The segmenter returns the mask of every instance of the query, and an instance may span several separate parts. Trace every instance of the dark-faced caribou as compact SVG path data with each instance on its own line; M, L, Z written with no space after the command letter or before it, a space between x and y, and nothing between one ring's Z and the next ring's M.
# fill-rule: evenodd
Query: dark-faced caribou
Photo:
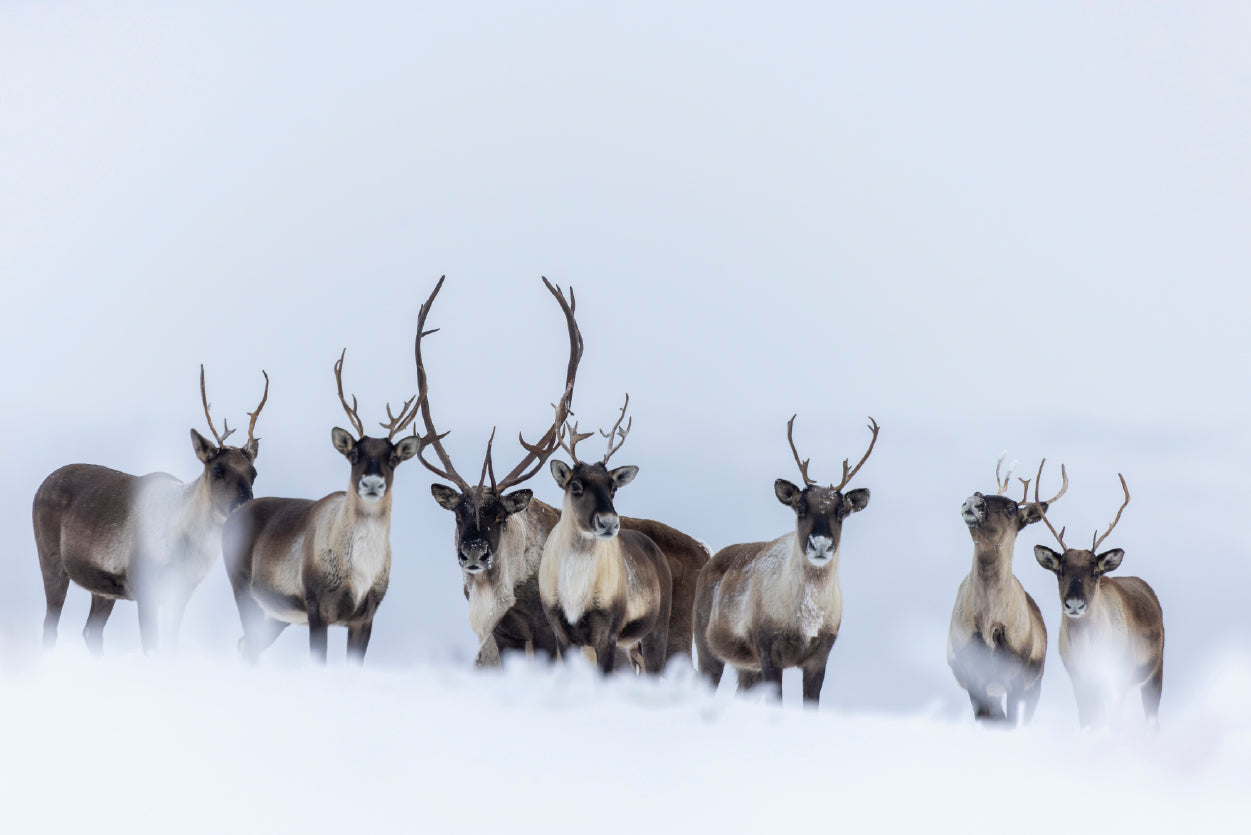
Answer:
M291 623L308 624L310 649L315 660L326 662L328 626L341 625L348 627L348 659L362 662L370 639L373 619L388 587L391 553L389 540L394 472L400 463L416 455L422 441L414 435L393 441L415 418L421 393L405 403L396 417L387 403L388 422L379 424L389 433L384 439L366 436L354 396L350 408L343 394L342 371L345 352L333 366L340 400L356 434L335 426L330 435L334 447L350 464L349 489L317 499L263 498L253 501L231 516L223 534L223 556L244 631L239 650L252 661Z
M793 440L794 415L788 423L788 439L803 479L803 488L783 479L775 480L775 496L796 513L795 529L770 542L731 545L718 551L700 574L695 603L695 637L700 671L717 685L727 663L736 668L740 691L763 682L781 699L783 668L798 667L803 671L803 701L818 703L828 659L840 629L843 605L838 573L842 526L846 517L867 507L871 492L865 488L842 492L871 455L880 427L870 417L872 438L866 453L853 469L844 459L842 481L836 486L822 487L808 476L809 459L801 461Z
M201 365L200 386L205 415L215 444L191 428L192 447L203 468L198 478L187 484L164 472L139 477L91 464L72 464L56 470L38 487L33 504L34 532L47 600L43 642L47 649L55 644L60 616L71 579L93 595L83 636L92 653L102 652L102 632L117 599L137 601L141 639L145 652L155 651L162 640L174 641L189 597L220 555L223 524L233 509L251 499L259 442L253 435L257 419L267 399L268 378L265 374L265 392L255 411L249 413L248 442L241 447L226 446L225 439L234 432L225 422L220 436L212 423Z
M1101 536L1096 530L1090 549L1071 549L1063 543L1064 528L1058 534L1044 514L1043 520L1062 548L1060 553L1042 545L1035 546L1035 557L1041 566L1057 575L1062 612L1059 642L1060 656L1072 682L1081 725L1087 728L1104 720L1107 708L1118 700L1128 688L1139 687L1144 713L1151 724L1157 723L1163 677L1164 625L1161 605L1152 588L1139 577L1105 577L1122 563L1125 551L1116 548L1097 554L1100 545L1114 529L1131 497L1123 475L1118 474L1126 497L1110 526Z
M1022 704L1026 722L1031 719L1039 698L1047 643L1046 629L1038 606L1011 571L1016 535L1026 526L1040 520L1045 509L1065 494L1069 483L1062 466L1063 486L1049 501L1028 503L1028 480L1021 479L1026 491L1020 503L1004 495L1011 482L1011 471L1001 480L1002 455L996 465L996 495L973 494L963 502L961 514L975 545L971 570L959 586L949 629L946 658L959 684L968 692L976 719L1016 723Z
M628 406L628 394L619 419L607 434L608 450L601 460L590 464L577 458L576 445L592 433L579 434L576 425L560 433L560 443L572 460L572 467L557 458L549 465L557 484L564 492L561 516L545 542L539 572L539 588L542 605L562 652L574 645L594 650L601 672L613 673L619 649L625 651L643 672L660 673L668 654L668 632L672 603L672 580L668 559L653 540L639 531L623 529L613 503L617 489L630 483L639 471L635 465L607 469L608 461L626 439L630 426L620 427Z
M524 651L527 646L552 658L557 654L557 641L540 599L538 571L544 544L561 515L555 508L533 497L531 489L507 491L533 476L558 448L558 437L570 407L576 373L582 353L582 337L574 317L576 301L571 290L568 302L559 288L542 279L565 315L570 345L564 394L557 404L556 421L535 445L519 439L527 455L500 482L495 480L490 448L476 488L458 474L433 422L429 397L421 407L427 437L438 458L438 466L426 460L424 453L418 457L429 470L455 486L437 483L430 485L435 501L456 515L454 544L469 605L469 621L481 644L476 662L480 666L498 666L501 652ZM691 652L691 607L697 575L709 556L707 549L690 536L654 520L620 517L622 529L640 531L656 542L668 560L672 582L673 604L669 618L667 658ZM427 376L418 339L416 353L419 387L427 387ZM422 332L433 294L419 317L418 332Z

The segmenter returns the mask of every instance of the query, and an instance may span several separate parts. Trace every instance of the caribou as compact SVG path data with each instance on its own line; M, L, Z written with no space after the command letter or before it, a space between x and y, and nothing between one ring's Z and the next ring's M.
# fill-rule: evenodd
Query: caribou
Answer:
M783 668L801 667L803 701L818 705L829 655L839 633L843 607L838 571L843 521L851 514L866 508L871 492L865 488L842 492L867 461L875 445L881 427L870 417L871 440L866 452L853 469L845 458L841 483L824 488L808 476L810 459L801 460L792 435L795 416L787 424L787 438L804 483L802 488L783 478L775 481L775 497L796 514L795 529L771 541L732 545L718 551L699 575L694 612L699 671L717 686L727 663L735 667L740 692L763 683L776 698L781 699Z
M662 671L668 652L668 631L672 604L672 579L668 560L654 540L639 531L623 529L613 503L617 490L633 482L639 467L630 465L607 469L608 462L624 443L633 421L621 428L629 401L628 394L617 422L607 434L607 451L601 460L590 464L577 458L576 445L592 435L563 424L557 440L573 462L572 466L556 458L550 462L551 473L564 493L560 518L544 545L539 570L539 591L542 605L562 653L574 645L593 650L602 673L613 673L619 650L626 652L636 667L647 674Z
M249 414L248 441L242 447L227 446L225 440L234 432L225 421L220 435L213 424L201 365L199 390L213 442L191 428L192 447L203 468L198 478L185 484L170 474L160 472L137 476L91 464L71 464L55 471L39 486L33 501L33 526L47 602L43 644L48 650L55 645L60 617L71 579L91 593L91 605L83 636L90 651L98 656L103 650L103 630L117 599L136 600L143 651L155 653L164 639L173 645L191 593L208 573L221 550L222 529L231 511L251 500L259 441L254 435L256 421L267 400L269 378L264 371L265 389L258 407Z
M1089 549L1072 549L1064 544L1064 527L1058 533L1043 513L1043 520L1061 547L1060 553L1040 544L1034 547L1035 557L1041 566L1057 575L1062 612L1058 652L1073 684L1081 726L1086 729L1104 720L1108 706L1130 688L1139 687L1143 710L1150 724L1157 724L1163 677L1164 628L1162 607L1151 586L1138 577L1105 577L1121 565L1125 552L1118 548L1096 553L1118 522L1131 497L1123 475L1119 475L1125 499L1108 529L1101 536L1096 529Z
M1020 503L1005 495L1011 483L1012 467L1004 478L999 478L1005 456L1001 456L995 467L997 494L987 495L977 492L964 501L961 512L974 543L972 569L959 586L950 624L947 645L947 662L961 687L968 692L976 720L1016 724L1023 705L1025 722L1031 720L1039 698L1047 643L1046 628L1038 606L1011 571L1014 547L1019 530L1042 519L1044 510L1064 495L1068 486L1067 473L1061 468L1063 483L1059 493L1045 502L1037 499L1037 481L1035 502L1028 503L1028 479L1019 479L1026 490Z
M564 392L556 406L556 420L535 445L518 436L526 457L497 483L490 444L476 488L456 471L431 416L431 398L424 399L421 411L429 446L437 453L438 465L427 460L423 450L417 458L427 469L450 484L432 483L431 493L439 505L455 514L454 547L468 605L470 625L480 642L475 664L480 667L499 666L502 653L531 651L555 659L559 646L540 599L538 572L544 545L561 516L557 509L535 498L529 488L508 491L532 477L559 447L559 435L570 410L576 373L583 351L583 340L575 319L576 299L571 288L568 301L560 289L543 277L544 284L564 312L570 344ZM699 542L682 532L654 520L620 517L621 528L647 534L661 549L669 562L673 600L668 627L667 659L691 652L691 613L695 581L710 552ZM419 388L428 388L419 335L415 351ZM419 315L418 334L422 334L433 294Z
M249 503L231 516L223 533L223 556L244 632L238 647L248 661L255 661L290 623L308 625L310 653L317 662L326 663L328 626L346 625L348 660L362 663L371 637L373 619L388 588L391 558L389 537L395 468L416 454L423 441L415 435L394 440L414 419L424 391L405 402L396 416L387 403L388 421L379 425L388 432L385 438L367 437L354 395L350 407L344 395L342 374L346 348L334 366L339 399L356 434L336 426L331 431L332 445L350 464L348 489L315 500L265 497Z

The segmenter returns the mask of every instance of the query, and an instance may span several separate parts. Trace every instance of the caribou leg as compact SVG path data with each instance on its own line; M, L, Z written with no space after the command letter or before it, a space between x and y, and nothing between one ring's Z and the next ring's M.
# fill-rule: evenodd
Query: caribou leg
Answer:
M347 647L347 654L348 660L359 665L363 663L372 632L372 619L360 624L353 625L348 628Z
M103 629L116 602L114 598L93 594L88 618L83 630L83 636L90 652L97 656L101 655L103 647L102 636Z

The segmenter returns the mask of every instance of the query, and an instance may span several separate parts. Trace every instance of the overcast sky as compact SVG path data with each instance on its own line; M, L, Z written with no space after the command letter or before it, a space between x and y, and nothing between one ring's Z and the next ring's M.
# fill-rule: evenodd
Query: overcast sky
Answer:
M1135 497L1110 543L1128 552L1121 572L1146 577L1165 604L1171 691L1185 692L1212 645L1251 646L1242 608L1251 542L1245 529L1251 400L1247 393L1251 166L1251 13L1239 3L915 3L860 4L471 4L219 4L191 10L159 4L6 4L0 8L0 261L7 304L2 539L11 581L0 587L0 650L20 653L36 645L44 605L29 521L29 499L49 471L75 461L195 477L188 427L206 431L195 379L203 361L216 414L242 425L269 371L270 401L259 421L258 495L318 496L345 487L348 467L330 445L330 427L344 423L330 368L346 345L345 381L369 423L415 390L411 345L417 308L441 273L449 278L432 314L427 357L435 413L461 472L474 469L493 425L504 439L540 434L564 375L564 323L538 276L576 288L586 349L574 405L583 424L608 423L628 390L635 428L616 460L642 467L618 509L671 523L716 546L779 536L794 519L772 496L775 477L797 478L784 423L796 411L798 444L821 480L864 449L868 414L883 426L878 449L855 482L874 491L869 509L847 522L842 567L846 614L827 680L826 697L846 706L964 705L942 656L948 615L972 550L958 507L972 491L991 491L994 460L1004 450L1032 471L1041 456L1067 463L1073 486L1054 514L1073 531L1105 526L1121 500L1115 473L1124 472ZM410 462L396 475L393 581L370 646L377 664L434 656L466 664L474 649L451 545L452 517L429 498L430 473ZM1054 580L1031 557L1046 530L1023 533L1014 569L1041 605L1053 639L1043 705L1071 711L1069 686L1054 650L1060 608ZM186 629L209 650L229 651L240 631L223 571L215 570L193 600ZM105 638L111 650L135 650L134 606L118 606ZM62 639L77 641L88 595L72 589ZM274 653L303 653L307 635L292 628ZM530 484L546 502L559 499L546 471ZM521 451L498 443L498 471Z

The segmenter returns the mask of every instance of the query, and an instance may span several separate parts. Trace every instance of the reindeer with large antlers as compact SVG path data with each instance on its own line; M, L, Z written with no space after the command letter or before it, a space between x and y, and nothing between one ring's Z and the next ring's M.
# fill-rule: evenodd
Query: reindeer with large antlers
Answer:
M842 492L870 457L881 429L870 417L871 442L855 468L844 459L840 484L824 487L808 476L809 459L801 460L793 439L794 415L788 423L787 438L804 482L802 488L782 478L775 481L775 497L796 514L795 529L771 541L732 545L717 552L699 576L694 614L699 670L718 685L727 662L736 669L740 692L763 682L778 699L782 693L782 670L796 666L803 670L803 701L818 704L829 655L840 631L843 603L838 574L842 526L846 517L867 507L871 492L865 488Z
M1064 528L1057 532L1043 513L1043 520L1061 547L1060 553L1040 544L1034 547L1035 557L1041 566L1057 575L1063 616L1060 627L1059 648L1061 659L1072 681L1081 725L1086 728L1103 720L1107 707L1129 688L1138 687L1147 721L1157 723L1163 676L1164 629L1162 607L1152 588L1139 577L1105 577L1122 563L1124 551L1118 548L1098 553L1099 547L1116 526L1131 497L1123 475L1118 474L1125 498L1109 528L1100 536L1096 530L1090 549L1073 549L1064 544Z
M261 497L231 516L223 536L223 555L244 631L239 650L253 662L290 623L308 624L311 655L323 664L327 657L327 627L338 624L348 628L347 651L350 660L362 662L370 639L374 617L388 587L391 557L390 534L393 477L398 464L416 455L423 441L414 435L395 440L412 423L424 397L424 391L405 402L396 416L387 403L386 437L367 437L354 395L350 407L344 395L342 377L345 350L333 367L339 398L355 434L336 426L331 431L332 446L351 464L348 489L315 500Z
M572 461L572 467L559 459L551 461L550 470L564 494L560 519L545 543L539 570L539 590L544 611L562 652L572 646L593 649L601 672L609 674L615 669L619 649L628 654L645 673L661 672L669 652L668 633L673 602L670 563L656 542L642 532L623 528L613 502L617 489L631 483L639 469L630 465L608 469L607 463L626 440L631 423L622 428L629 396L614 427L603 435L608 439L606 455L592 464L577 458L576 445L592 435L564 425L557 439Z
M1047 632L1038 606L1011 571L1014 547L1019 530L1042 519L1044 511L1067 492L1068 478L1062 466L1063 485L1058 493L1047 501L1038 500L1035 480L1035 503L1028 502L1029 479L1019 479L1026 489L1020 503L1006 495L1012 480L1011 470L1001 480L1000 473L1005 455L996 464L997 494L987 495L977 492L964 501L961 512L974 543L973 567L959 587L949 629L946 658L959 684L967 691L977 720L1017 722L1023 705L1025 721L1031 720L1040 695L1047 642Z
M232 510L251 500L259 445L253 429L269 393L266 373L264 395L249 420L247 444L237 448L224 442L235 431L223 422L223 435L213 426L201 365L200 384L203 407L215 444L191 428L192 447L203 468L198 478L185 484L166 472L135 476L100 466L78 463L57 469L41 485L33 498L33 526L47 601L44 634L45 648L55 644L60 616L71 579L93 595L83 636L92 653L102 652L102 631L118 598L137 601L141 639L145 652L155 651L163 640L173 644L190 595L207 574L220 552L223 525Z
M498 666L501 652L522 651L529 647L554 659L558 642L542 606L538 574L543 548L560 515L555 508L535 498L531 489L511 489L534 476L559 446L559 434L569 413L576 375L583 349L583 340L575 319L576 299L571 289L568 297L544 277L543 282L564 313L569 337L569 355L563 392L555 407L555 420L535 445L518 436L526 456L502 479L496 481L490 443L476 487L457 472L433 422L429 397L422 408L426 436L438 459L437 465L426 460L424 453L418 458L431 472L455 486L435 482L430 489L436 501L456 516L455 548L469 606L469 621L481 644L476 663L480 666ZM669 562L673 583L674 604L670 617L666 658L691 651L690 607L695 579L709 552L692 537L653 520L620 517L621 528L643 532L658 544ZM420 312L415 353L419 385L426 387L427 374L422 356L420 337L438 286Z

